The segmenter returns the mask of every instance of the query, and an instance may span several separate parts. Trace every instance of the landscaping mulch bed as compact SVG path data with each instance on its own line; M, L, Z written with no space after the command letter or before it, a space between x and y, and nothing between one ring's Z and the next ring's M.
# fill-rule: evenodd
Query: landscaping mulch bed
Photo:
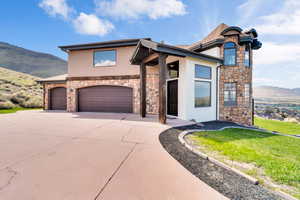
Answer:
M179 142L178 136L182 131L186 130L197 129L210 130L214 130L223 128L227 126L236 126L241 127L243 126L228 122L224 122L217 121L204 123L203 122L204 126L200 126L194 125L176 128L172 128L167 130L160 134L159 138L162 145L168 153L184 166L184 167L201 180L225 196L231 199L236 200L274 200L283 199L283 198L266 189L260 185L255 185L245 178L231 171L218 166L208 160L202 158L188 149L183 145Z

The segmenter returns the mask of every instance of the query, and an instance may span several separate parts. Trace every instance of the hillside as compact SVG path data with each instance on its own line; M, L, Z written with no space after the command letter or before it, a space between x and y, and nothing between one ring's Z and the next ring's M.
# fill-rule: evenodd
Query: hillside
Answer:
M260 86L258 87L254 87L253 91L253 95L257 103L275 103L283 104L281 103L290 104L295 104L299 105L300 103L300 88L296 88L292 89L276 87L268 86Z
M295 97L299 96L300 98L300 88L291 89L285 88L276 87L268 86L258 86L260 87L255 87L253 93L254 91L254 96L257 98L268 98L285 97Z
M6 43L0 41L0 66L8 69L33 75L39 77L48 77L56 75L65 74L67 70L67 62L55 56L48 54L36 52L19 47Z
M42 107L42 86L35 82L38 78L30 75L10 70L0 67L0 109L6 108L19 107Z

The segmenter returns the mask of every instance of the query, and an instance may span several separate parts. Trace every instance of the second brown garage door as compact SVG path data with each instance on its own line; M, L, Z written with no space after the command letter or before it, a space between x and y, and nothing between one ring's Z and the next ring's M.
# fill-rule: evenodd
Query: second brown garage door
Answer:
M82 88L78 90L78 112L107 112L128 113L132 113L133 107L133 95L132 88L125 87L119 86L94 86L92 87Z

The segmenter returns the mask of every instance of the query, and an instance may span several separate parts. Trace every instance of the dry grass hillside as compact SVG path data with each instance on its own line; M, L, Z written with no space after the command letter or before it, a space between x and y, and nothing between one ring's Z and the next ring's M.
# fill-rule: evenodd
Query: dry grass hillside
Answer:
M30 75L10 70L0 67L0 109L7 109L16 107L33 108L42 107L42 86L35 81L39 78Z

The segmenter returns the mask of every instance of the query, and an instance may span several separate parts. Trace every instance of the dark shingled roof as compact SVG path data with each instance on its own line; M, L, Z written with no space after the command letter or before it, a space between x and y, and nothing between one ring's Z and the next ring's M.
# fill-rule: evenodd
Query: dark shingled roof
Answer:
M92 43L80 44L61 46L58 47L64 51L81 50L100 48L110 48L114 47L131 46L136 46L140 40L141 39L147 40L151 40L151 38L139 38L135 39L130 39L116 40L100 42Z

